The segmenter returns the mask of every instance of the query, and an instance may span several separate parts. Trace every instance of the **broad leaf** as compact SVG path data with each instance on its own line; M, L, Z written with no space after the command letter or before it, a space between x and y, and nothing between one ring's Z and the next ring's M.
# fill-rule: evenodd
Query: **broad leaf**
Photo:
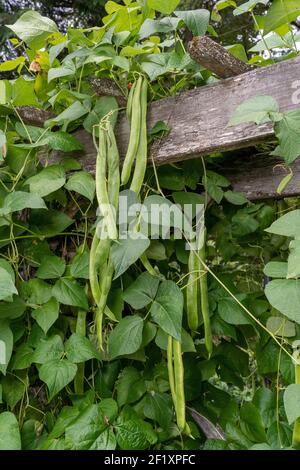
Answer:
M268 300L272 306L278 310L288 318L300 324L300 312L299 308L300 298L300 280L286 279L277 279L268 283L265 289L265 294Z
M53 295L60 303L77 307L81 308L87 311L88 309L88 304L86 295L84 289L74 280L64 278L57 280L52 290Z
M126 290L123 294L123 299L130 305L135 309L140 309L144 307L150 303L154 299L157 292L158 287L159 283L159 279L151 275L147 272L140 275Z
M56 359L49 361L42 365L39 370L39 376L41 380L47 384L49 391L49 400L50 400L67 385L73 380L76 374L77 370L77 366L69 361L65 359L59 360Z
M110 358L113 359L118 356L131 354L137 351L140 347L142 342L143 322L142 318L137 315L129 316L122 319L117 325L111 333L108 340L108 349Z
M279 144L276 148L272 153L272 155L279 156L283 158L289 164L293 162L300 154L300 137L299 133L300 119L300 110L295 110L289 111L283 114L283 119L275 123L275 134L279 140Z
M46 17L41 16L37 11L31 10L26 12L12 25L5 25L10 29L23 41L32 49L39 49L43 47L47 38L58 31L56 24L50 19Z
M13 280L11 276L4 268L0 266L0 300L6 299L10 297L14 294L18 294L18 292L16 288Z
M164 14L167 15L171 14L176 8L180 2L180 0L148 0L148 6L159 12Z
M95 195L95 183L94 179L91 174L84 171L80 171L82 172L78 172L71 176L65 186L69 191L75 191L89 199L92 203Z
M4 412L0 414L0 451L7 450L21 450L21 440L18 422L14 414L10 412Z
M289 237L295 237L295 238L299 237L300 231L300 210L298 209L293 211L289 212L273 222L271 226L265 230L267 232L272 233L277 235L281 235Z
M62 356L64 352L63 342L59 335L55 335L48 338L40 340L36 349L33 356L33 361L39 364L43 364L49 361L54 360L59 360Z
M159 286L156 297L151 307L151 314L154 321L168 334L180 341L181 339L181 330L183 310L183 294L179 287L172 281L163 281Z
M40 195L21 191L16 191L11 193L10 193L5 197L4 201L3 206L0 210L0 215L5 215L9 214L13 212L20 211L26 208L37 209L42 209L47 208L43 200Z
M12 354L13 344L13 334L7 320L1 320L0 323L0 372L2 372L5 376L7 368L7 367L10 360Z
M136 234L128 233L126 239L119 240L113 244L111 252L112 260L115 270L114 280L121 275L134 263L139 259L139 258L146 250L149 247L150 243L149 239L141 236L135 237Z
M292 424L296 419L300 417L300 384L290 384L286 389L284 393L284 404L285 410L289 424Z
M25 184L28 184L32 193L36 193L40 196L43 197L56 191L64 185L66 180L65 177L65 171L61 165L52 165L41 170L38 174L27 179Z
M175 14L178 18L182 19L188 29L192 32L193 36L203 36L206 32L209 24L210 14L209 10L203 9L195 9L197 10L181 11L176 11Z
M93 358L100 359L100 356L92 342L86 337L76 333L75 333L66 341L65 347L66 353L69 360L74 363L79 363L87 361Z
M273 30L274 30L283 25L296 19L300 14L300 6L298 0L273 0L272 4L268 11L265 19L264 28L264 34L266 34Z
M255 96L248 99L241 103L236 109L230 119L228 126L234 126L242 123L253 122L257 124L262 124L266 122L270 121L270 113L279 113L279 107L277 102L272 96L264 95L259 96Z
M36 276L41 279L50 279L59 278L63 275L66 266L65 261L58 257L53 255L54 256L45 256L43 259L41 264L38 269L36 273Z
M32 311L31 315L46 334L51 326L53 325L58 318L59 314L59 303L55 298L51 298L49 301L40 307Z

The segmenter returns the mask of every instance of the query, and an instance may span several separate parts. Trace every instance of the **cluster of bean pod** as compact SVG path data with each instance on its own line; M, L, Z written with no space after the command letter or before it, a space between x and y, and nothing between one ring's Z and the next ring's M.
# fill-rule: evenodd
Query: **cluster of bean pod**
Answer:
M91 291L96 305L95 316L95 322L98 342L100 349L103 349L102 324L108 296L111 286L114 270L111 255L111 246L112 240L117 239L116 213L118 206L120 182L119 161L119 154L111 121L109 117L99 124L99 141L96 164L96 195L102 218L101 228L95 231L91 246L89 274Z
M196 332L199 326L199 311L201 311L203 320L204 330L205 344L209 357L211 356L213 347L209 310L208 296L207 277L207 272L205 268L206 256L206 251L205 247L206 243L206 229L204 229L201 248L195 249L191 249L189 255L188 266L189 274L186 289L186 295L187 315L188 325L191 331Z

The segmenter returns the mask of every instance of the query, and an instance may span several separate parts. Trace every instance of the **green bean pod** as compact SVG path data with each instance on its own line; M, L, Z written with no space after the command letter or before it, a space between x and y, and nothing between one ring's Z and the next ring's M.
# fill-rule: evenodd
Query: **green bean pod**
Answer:
M206 271L201 274L199 282L200 286L201 300L201 307L204 325L205 343L206 348L210 358L213 348L211 328L209 312L208 294L207 277L207 273L203 264L206 262L206 252L205 248L206 240L206 230L205 228L203 243L203 245L199 251L199 258L201 262L201 269Z
M145 174L147 166L147 96L148 84L146 79L144 79L142 84L141 95L141 128L139 138L139 143L137 151L134 171L130 189L137 194L139 194L144 181Z
M182 356L181 343L173 338L174 363L174 378L176 394L176 412L177 424L180 430L184 432L186 424L185 411L185 404L184 381L184 369L183 365Z
M300 419L299 417L295 420L293 430L292 443L293 447L299 448L300 444ZM296 364L295 365L295 384L300 385L300 365ZM300 360L300 354L298 357L299 357Z
M99 238L95 232L92 242L90 252L89 273L89 277L91 290L95 303L98 304L100 297L101 294L98 279L98 258L96 255L97 250L99 242Z
M128 96L127 104L126 113L128 120L131 120L132 108L132 103L135 90L137 81L136 83L136 80L132 85L130 90Z
M74 390L76 394L83 394L84 392L84 374L85 366L84 361L83 363L79 363L77 366L77 372L74 381ZM86 318L87 312L83 310L79 310L77 314L76 331L76 333L81 335L84 336L86 335Z
M101 274L101 283L100 287L101 293L99 304L97 306L95 318L97 336L98 342L100 349L103 349L103 337L102 332L103 318L105 307L106 307L107 299L111 286L114 269L113 264L110 258L109 259L106 266Z
M141 117L141 93L142 77L140 76L133 91L132 104L130 104L131 121L131 125L129 141L127 152L124 161L121 174L121 181L123 185L127 183L130 177L133 164L138 148L140 135Z
M189 273L188 280L186 288L186 297L187 315L188 325L191 331L197 331L199 325L198 304L198 280L200 273L199 258L198 251L191 249L189 254L188 267Z
M167 364L169 381L170 389L173 402L175 408L176 410L176 400L175 381L174 377L173 358L173 340L172 336L168 336L167 357Z
M109 238L113 239L117 239L117 231L115 217L112 208L110 204L108 192L106 179L107 163L107 153L108 149L107 140L107 133L104 129L100 128L99 133L100 137L99 142L99 148L97 156L96 167L96 194L98 203L104 220L104 224L108 234Z
M118 205L120 182L120 177L119 164L120 166L119 157L119 153L116 141L114 132L112 126L109 121L107 130L108 136L108 195L110 203L114 206L115 210L117 210Z

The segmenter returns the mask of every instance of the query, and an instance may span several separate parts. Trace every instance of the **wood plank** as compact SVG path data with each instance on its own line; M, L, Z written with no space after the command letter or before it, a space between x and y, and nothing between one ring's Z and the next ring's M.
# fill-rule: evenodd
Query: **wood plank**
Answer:
M285 197L300 195L300 159L296 160L291 166L294 175L292 179L281 194L277 194L277 188L282 179L290 172L282 165L282 160L269 155L253 155L245 157L237 157L232 160L226 162L219 168L215 168L215 171L219 172L228 178L234 191L241 191L245 193L249 200L270 199L279 199Z
M239 76L219 81L213 84L181 93L177 95L154 102L149 106L148 115L148 128L153 127L158 120L165 121L171 128L169 135L162 139L155 141L150 150L150 155L157 165L184 160L207 154L248 147L265 141L273 136L272 126L268 123L258 126L251 124L243 124L233 127L227 127L227 123L237 106L246 99L259 95L271 95L278 101L281 111L286 111L297 108L297 104L293 103L292 96L295 91L293 86L300 73L300 55L299 57L264 68L257 69ZM79 162L89 171L93 171L95 163L95 149L90 134L81 129L75 133L84 146L84 151L78 155ZM127 147L129 130L126 117L122 113L117 131L118 142L121 155L125 153ZM50 161L60 161L62 157L59 153L53 153Z
M228 78L242 74L251 70L253 70L253 66L247 64L238 59L228 52L224 47L207 36L200 37L195 37L189 42L188 51L192 58L202 66L216 75L221 78Z

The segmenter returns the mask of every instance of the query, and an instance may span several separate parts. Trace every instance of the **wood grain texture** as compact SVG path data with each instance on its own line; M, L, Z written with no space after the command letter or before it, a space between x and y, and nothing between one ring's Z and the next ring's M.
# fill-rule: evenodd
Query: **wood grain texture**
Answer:
M244 192L249 200L270 199L277 199L285 197L300 195L300 160L295 161L291 166L294 175L292 179L281 194L277 194L277 188L282 179L290 172L283 166L282 160L268 155L253 155L243 158L236 158L232 161L228 161L223 164L221 169L216 170L228 178L234 191L240 191Z
M157 165L184 160L212 153L248 147L265 141L273 136L272 126L268 123L258 126L254 124L243 124L232 127L227 127L228 122L236 107L248 98L259 95L271 95L278 101L281 111L287 111L298 107L292 101L292 96L295 91L293 85L300 73L300 56L297 58L264 68L258 69L230 79L222 80L207 86L198 88L167 98L152 103L148 110L148 128L153 127L158 120L165 121L171 128L169 135L162 139L158 140L151 146L150 153ZM91 135L82 129L74 133L84 145L84 151L78 155L80 163L89 171L93 169L95 162L95 150ZM120 152L123 156L127 148L129 131L126 115L122 114L117 129L117 135ZM62 157L59 153L53 153L51 161L59 161Z
M217 76L224 79L239 75L249 71L253 69L253 67L243 62L232 55L222 46L207 36L203 36L201 37L195 37L189 42L188 51L192 58L201 65L212 72Z

